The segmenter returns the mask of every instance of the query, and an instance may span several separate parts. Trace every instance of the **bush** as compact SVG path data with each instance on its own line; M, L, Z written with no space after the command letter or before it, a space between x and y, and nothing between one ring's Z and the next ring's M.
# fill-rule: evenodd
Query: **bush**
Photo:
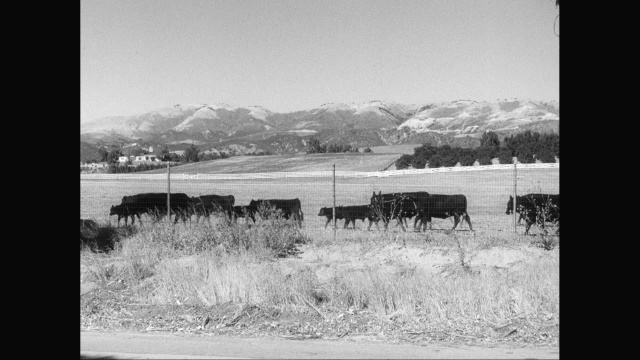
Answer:
M373 153L373 151L368 147L364 149L363 152L364 153Z
M396 159L395 165L397 170L400 170L408 168L412 164L413 156L411 155L405 154L397 160Z
M525 146L520 148L519 149L516 155L519 162L525 164L532 163L536 162L535 161L533 152L529 147Z
M467 154L463 154L460 158L460 162L461 166L473 166L473 165L475 162L475 156L470 153L465 153Z
M438 154L435 154L430 158L428 162L428 166L429 168L433 168L442 167L444 162L442 156Z
M442 157L442 166L447 167L454 167L458 162L458 157L453 154L449 154L447 155Z
M492 165L492 160L490 156L486 155L483 156L478 158L479 165Z
M414 169L424 169L427 163L427 159L426 159L423 157L418 157L414 156L412 160L411 165Z
M542 148L538 154L536 154L536 158L542 162L543 163L555 163L555 157L553 153L550 149Z
M513 157L511 152L509 149L503 148L497 153L498 159L500 164L513 164Z

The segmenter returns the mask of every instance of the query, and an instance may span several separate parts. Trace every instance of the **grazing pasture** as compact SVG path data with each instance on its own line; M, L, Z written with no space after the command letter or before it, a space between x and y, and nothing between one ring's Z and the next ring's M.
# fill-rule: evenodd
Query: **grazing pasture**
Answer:
M317 171L332 171L332 165L336 164L336 170L363 171L377 171L388 164L399 156L399 154L391 153L378 154L374 153L323 153L319 154L254 156L237 156L229 158L181 165L171 171L187 174L229 174L271 172L294 172ZM166 169L145 171L144 174L159 174L166 173Z
M336 206L345 205L368 204L373 192L394 192L425 191L436 194L463 194L467 197L469 214L473 221L474 230L478 232L512 232L513 217L504 213L509 196L513 194L514 179L512 170L484 170L480 171L422 174L384 177L356 178L336 178ZM281 199L300 198L304 217L303 228L309 229L323 229L326 218L317 215L320 208L333 206L333 178L292 178L237 180L183 180L181 174L172 174L170 186L171 193L180 192L192 196L215 194L220 195L232 194L235 198L235 205L248 205L252 199ZM110 205L119 204L123 196L146 192L167 192L167 180L80 180L81 202L80 206L81 218L89 218L108 222ZM517 191L519 195L530 193L559 194L559 169L519 169L517 173ZM433 218L433 230L452 228L452 218L446 219ZM360 231L366 228L363 222L358 221L355 228ZM466 223L458 226L458 230L469 230ZM390 224L390 231L401 231ZM143 223L151 219L143 215ZM325 172L327 167L315 169ZM342 221L338 221L338 228L342 227ZM532 228L532 233L540 231Z

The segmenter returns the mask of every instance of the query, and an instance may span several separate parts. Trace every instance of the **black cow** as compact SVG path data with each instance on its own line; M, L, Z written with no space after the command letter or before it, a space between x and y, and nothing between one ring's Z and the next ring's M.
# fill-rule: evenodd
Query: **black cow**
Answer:
M121 218L125 218L125 227L128 222L128 217L131 216L132 221L132 225L134 224L136 214L141 223L140 212L132 212L126 204L115 205L111 206L110 211L110 216L117 215L118 219L117 225L119 228L119 223Z
M378 223L380 219L376 215L370 205L354 205L352 206L340 206L336 207L336 220L345 219L344 228L348 228L349 223L353 222L353 228L355 231L355 220L359 219L363 221L368 218L369 224L368 231L374 221L378 229L379 229ZM327 217L327 221L325 225L325 229L333 217L333 208L322 207L318 215Z
M404 232L406 231L403 222L406 223L406 218L410 218L418 214L420 210L426 205L429 194L426 192L407 192L382 194L381 190L377 196L374 191L371 200L371 206L378 217L382 219L385 225L385 231L388 227L388 224L391 219L396 219Z
M559 235L559 204L560 206L559 194L550 194L532 193L521 196L516 196L516 212L520 214L526 221L525 235L527 235L532 224L539 223L544 230L545 222L554 222L558 224L558 228L555 233ZM512 196L510 196L507 206L506 214L512 214L513 212L514 201Z
M234 223L235 222L237 221L237 218L245 218L245 215L248 210L245 209L248 207L244 206L233 206Z
M285 199L251 200L248 206L246 206L248 216L255 222L255 214L259 212L260 208L266 207L267 208L273 207L277 210L281 210L284 218L288 220L291 216L295 222L296 220L300 228L302 225L303 215L300 199L296 198L294 199Z
M200 217L203 216L209 219L210 215L215 212L224 212L229 220L233 220L235 199L233 195L222 196L218 195L202 195L197 197L191 197L191 201L195 215L196 213L196 222L199 222Z
M453 195L429 194L426 206L421 207L419 213L414 222L414 228L419 219L422 223L423 231L426 231L427 223L429 223L429 230L432 230L432 217L444 219L453 216L454 218L454 227L448 231L448 233L454 230L460 221L460 217L468 223L470 230L473 230L470 218L467 212L467 200L465 195L459 194Z
M130 216L137 215L140 220L139 214L146 213L150 215L157 221L167 215L167 193L143 193L135 195L123 197L121 205L126 208ZM186 219L190 217L193 212L192 202L190 197L183 193L170 193L170 212L176 215L174 223L176 223L179 216L186 224Z

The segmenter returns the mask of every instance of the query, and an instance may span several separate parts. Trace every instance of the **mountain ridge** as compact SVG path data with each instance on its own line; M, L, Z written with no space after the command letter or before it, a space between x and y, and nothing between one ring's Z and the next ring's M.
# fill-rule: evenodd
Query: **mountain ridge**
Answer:
M249 106L239 107L221 103L215 104L193 104L168 106L130 116L110 116L82 123L80 127L81 142L97 147L103 147L112 144L122 145L136 143L157 148L166 146L173 150L195 144L202 150L214 149L223 150L233 144L237 155L255 152L282 154L304 152L309 138L313 135L322 142L333 142L363 147L412 143L448 144L453 146L474 147L479 145L479 139L484 131L494 131L501 137L527 130L559 133L559 101L520 100L513 98L493 101L460 100L415 104L405 104L388 101L375 100L355 103L327 103L312 109L281 113L275 112L261 106ZM87 146L81 146L81 162L83 150Z

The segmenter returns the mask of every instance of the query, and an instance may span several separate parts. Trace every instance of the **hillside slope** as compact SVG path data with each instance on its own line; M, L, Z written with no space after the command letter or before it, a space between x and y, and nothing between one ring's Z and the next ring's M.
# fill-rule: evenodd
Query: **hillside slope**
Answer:
M337 170L346 171L378 171L399 157L399 154L381 154L346 153L342 154L324 154L290 155L254 156L241 156L223 159L193 163L179 166L171 169L172 174L225 174L248 173L287 172L326 171L332 171L334 163ZM153 174L166 173L166 169L161 169L144 172L140 174Z

